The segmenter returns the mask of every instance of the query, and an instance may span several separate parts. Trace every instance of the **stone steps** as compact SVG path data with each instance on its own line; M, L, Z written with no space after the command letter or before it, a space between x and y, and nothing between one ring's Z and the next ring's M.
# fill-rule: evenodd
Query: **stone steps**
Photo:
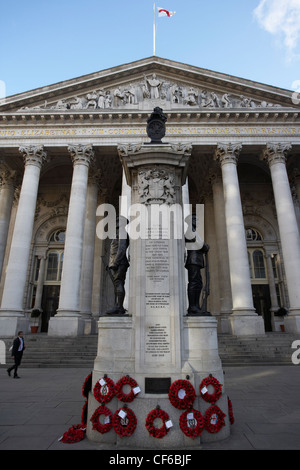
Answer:
M93 368L94 360L97 353L97 335L84 336L76 338L66 337L49 337L45 332L32 335L26 335L25 340L26 349L22 361L22 367L59 368ZM4 341L8 347L12 344L12 338L5 338Z
M292 343L295 339L299 339L299 336L279 332L277 333L267 333L262 336L256 336L238 337L224 334L218 336L219 349L219 353L223 366L260 365L292 365L291 356L294 351L291 347ZM97 353L97 335L93 335L74 338L53 338L43 334L30 335L26 336L26 351L23 357L22 363L22 367L40 367L45 368L49 367L56 368L62 367L73 368L89 368L93 369L94 360ZM8 350L12 342L13 338L5 338L6 350L8 355ZM11 361L7 356L7 364Z
M219 347L219 354L221 358L223 366L238 365L286 365L292 365L291 358L294 349L291 347L294 340L299 338L299 336L285 333L267 333L264 335L239 337L227 335L219 335L218 339Z

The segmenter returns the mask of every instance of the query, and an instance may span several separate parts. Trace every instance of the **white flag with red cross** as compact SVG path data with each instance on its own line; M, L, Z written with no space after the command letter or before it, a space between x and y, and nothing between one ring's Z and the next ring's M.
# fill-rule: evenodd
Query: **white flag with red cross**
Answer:
M158 15L159 17L163 17L165 16L169 17L173 16L176 12L174 11L170 11L160 7L157 7L158 11Z

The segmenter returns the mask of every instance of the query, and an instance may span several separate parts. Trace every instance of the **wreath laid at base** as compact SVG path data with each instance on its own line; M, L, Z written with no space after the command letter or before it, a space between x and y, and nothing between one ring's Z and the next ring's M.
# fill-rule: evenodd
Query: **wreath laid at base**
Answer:
M234 418L232 404L231 400L230 400L228 396L228 406L229 418L231 426L233 423L234 425Z
M109 377L104 377L104 378L97 381L94 387L93 392L95 398L98 402L107 404L106 403L110 402L115 395L115 385L112 379L108 378Z
M82 393L83 397L88 398L88 395L91 390L92 382L92 374L90 373L86 378L83 384L82 389Z
M193 439L201 434L204 429L211 433L217 433L225 424L225 414L215 403L222 395L222 386L219 381L211 375L203 379L199 387L201 396L206 402L213 403L206 411L203 418L200 412L192 407L197 395L193 386L188 380L176 380L169 389L169 400L176 409L186 409L181 415L179 421L180 428L185 435ZM137 382L129 376L123 377L116 384L106 376L96 382L93 390L94 398L102 404L94 412L90 420L93 425L93 429L103 434L109 431L113 428L120 437L131 436L135 431L137 424L137 419L133 411L125 405L113 414L105 405L115 396L122 402L131 402L140 391ZM150 436L157 438L163 438L173 425L168 414L158 406L147 415L145 424ZM73 443L78 442L85 438L87 420L88 400L86 400L82 409L81 424L74 425L68 429L59 440L65 443ZM82 395L87 399L92 387L92 374L88 375L82 387ZM230 424L234 424L234 419L231 400L228 396L228 411ZM155 427L154 422L157 418L162 420L162 427ZM128 385L132 388L128 394L123 392L123 385ZM209 393L207 388L210 384L214 389L214 393ZM105 415L104 424L100 423L100 415Z
M92 428L102 434L109 432L112 428L112 420L113 416L111 411L105 406L101 404L94 412L91 418L90 419L93 425ZM104 424L100 423L100 415L104 415L106 418L104 422Z
M191 406L196 398L195 390L193 386L189 381L185 380L175 380L170 387L168 395L171 403L175 408L180 409L185 409Z
M81 418L81 423L82 425L86 425L87 423L88 404L88 400L86 400L82 409Z
M171 424L170 421L168 413L158 407L154 409L147 415L145 425L150 435L156 438L162 438L168 433L170 428L169 424ZM158 428L154 426L154 421L156 418L160 418L163 422L162 427Z
M207 402L212 403L216 403L214 402L218 401L222 394L222 386L218 380L211 375L210 376L203 379L199 387L201 397ZM210 384L214 389L214 393L210 394L207 389L207 388Z
M81 424L77 424L79 425L74 425L69 428L68 431L65 432L60 440L64 443L75 443L80 441L84 439L85 438L86 428Z
M125 403L128 403L133 401L140 390L138 386L138 383L134 379L129 376L124 376L116 383L115 388L115 392L118 400L119 400ZM123 386L125 385L128 384L131 388L130 392L126 394L123 391Z
M216 405L211 405L206 411L204 417L204 421L205 429L210 433L215 433L219 432L221 428L225 425L225 420L224 422L225 415L221 409Z
M201 435L204 428L205 422L204 424L204 419L199 411L195 409L191 408L182 413L180 417L179 422L180 428L186 436L190 437L193 439ZM196 426L193 425L196 420Z
M115 412L112 418L112 425L115 431L120 437L129 436L133 434L136 428L137 424L137 419L134 413L131 409L124 406Z

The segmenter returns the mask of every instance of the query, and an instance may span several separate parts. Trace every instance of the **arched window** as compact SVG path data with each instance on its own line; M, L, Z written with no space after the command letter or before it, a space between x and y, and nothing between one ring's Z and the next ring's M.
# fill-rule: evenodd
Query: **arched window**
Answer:
M267 279L266 270L265 257L263 249L258 249L254 248L252 249L248 247L248 256L250 272L250 276L252 280L265 280Z
M63 246L65 241L65 229L56 229L49 237L49 250L47 254L47 261L45 277L45 283L50 284L59 284L61 280L62 271L64 254Z
M264 258L264 254L262 250L258 249L257 249L253 251L252 255L253 261L254 277L257 278L266 278L266 272Z
M49 238L49 242L60 243L64 243L65 241L65 230L63 229L59 229L52 233L50 237Z
M47 266L45 280L47 282L52 282L56 283L61 281L61 277L63 262L63 258L64 254L63 250L54 250L56 251L51 251L48 253L47 260Z
M248 241L252 241L252 242L256 241L260 241L263 239L261 235L258 230L257 230L253 228L246 228L245 233L246 231L246 240Z
M250 274L252 281L259 280L267 280L267 275L266 266L265 255L263 247L263 238L260 232L256 229L252 227L249 227L245 229L246 238L248 247L248 258L249 262Z

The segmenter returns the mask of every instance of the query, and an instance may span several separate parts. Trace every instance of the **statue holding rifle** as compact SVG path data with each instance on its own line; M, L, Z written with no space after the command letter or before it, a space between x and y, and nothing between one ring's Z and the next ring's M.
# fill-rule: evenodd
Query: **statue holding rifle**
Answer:
M129 243L129 238L127 233L125 230L125 226L128 221L123 217L117 217L116 226L116 237L111 241L109 259L108 264L106 268L113 283L115 296L115 303L114 307L106 312L106 314L115 315L124 314L125 310L123 306L125 295L125 282L126 274L129 264L126 253Z
M208 258L209 245L204 242L196 230L196 215L191 215L189 222L189 228L186 234L186 244L187 254L185 263L185 267L188 272L188 300L189 304L188 309L188 315L201 316L212 316L207 310L207 298L209 294L209 281ZM200 304L199 306L201 293L203 288L203 284L201 270L205 267L206 269L206 282L204 288L202 299L203 299L201 307Z

